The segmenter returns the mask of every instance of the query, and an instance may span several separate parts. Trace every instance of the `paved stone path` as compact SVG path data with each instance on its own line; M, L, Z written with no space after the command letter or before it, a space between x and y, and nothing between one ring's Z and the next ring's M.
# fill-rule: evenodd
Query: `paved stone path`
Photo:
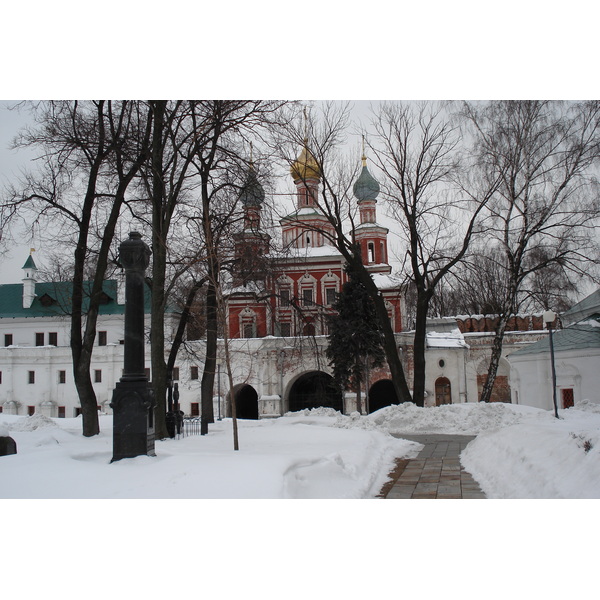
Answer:
M397 459L395 468L390 474L390 480L382 489L378 497L389 499L482 499L486 497L470 474L462 469L459 458L460 453L475 436L431 434L422 435L402 434L395 434L394 437L415 441L426 445L415 459Z

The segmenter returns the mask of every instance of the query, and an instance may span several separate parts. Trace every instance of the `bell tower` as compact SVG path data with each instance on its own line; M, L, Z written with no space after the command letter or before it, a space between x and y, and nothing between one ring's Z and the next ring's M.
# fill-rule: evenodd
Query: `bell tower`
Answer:
M270 236L261 231L261 214L265 196L264 190L257 178L253 162L251 158L246 178L239 197L243 208L244 221L243 230L235 235L235 252L236 266L234 280L235 285L245 284L249 281L263 280L265 276L264 260L269 250Z
M371 272L387 274L391 273L391 267L388 263L387 237L389 230L376 223L376 199L380 191L380 185L370 173L367 166L367 161L364 151L364 139L363 141L362 171L353 188L353 192L358 201L360 217L360 223L355 229L355 240L360 245L363 262Z

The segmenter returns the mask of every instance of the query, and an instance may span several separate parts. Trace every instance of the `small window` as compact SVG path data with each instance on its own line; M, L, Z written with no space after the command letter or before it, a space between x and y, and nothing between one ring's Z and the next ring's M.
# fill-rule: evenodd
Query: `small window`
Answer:
M35 345L38 346L44 346L44 333L36 333L35 336Z
M445 361L442 359L440 359L438 363L440 368L443 368L445 365Z
M200 415L199 404L200 403L195 402L193 403L191 403L191 415L192 417L196 417Z
M2 382L2 371L0 371L0 385Z
M94 370L94 381L95 383L99 383L102 382L102 371L98 369L96 370Z
M335 303L336 297L336 289L334 288L326 288L326 304L327 306L331 306Z
M35 382L35 371L28 371L28 383L30 384L34 384Z
M190 379L193 380L198 380L199 376L199 371L197 366L191 366L190 371Z
M280 290L280 306L284 307L288 307L290 304L290 290L288 289L284 289Z
M0 405L0 413L4 412L3 411L3 407L4 406Z
M178 367L174 367L172 371L172 377L173 381L178 381L179 379L179 369Z
M13 345L13 334L5 334L4 337L4 346L9 346Z
M303 305L305 306L309 306L313 305L313 290L311 289L304 289L302 291Z
M245 323L243 326L243 337L246 338L251 338L255 337L254 334L254 323Z
M59 370L58 375L59 373L59 384L65 384L66 382L66 371L64 370Z
M369 241L368 246L368 257L369 263L373 263L375 262L375 258L374 243Z
M314 336L315 334L315 328L314 324L310 323L308 323L304 325L302 335L305 336Z
M107 344L107 332L105 331L99 331L98 334L98 345L101 346L106 346Z
M54 346L58 346L57 339L57 332L51 332L48 334L49 338L48 341L49 345Z
M58 418L65 418L66 416L66 407L64 406L59 406L58 409Z
M31 405L27 407L27 412L28 416L33 416L35 413L35 406L31 406Z
M287 322L288 323L280 323L280 333L282 337L290 337L291 335L291 323Z

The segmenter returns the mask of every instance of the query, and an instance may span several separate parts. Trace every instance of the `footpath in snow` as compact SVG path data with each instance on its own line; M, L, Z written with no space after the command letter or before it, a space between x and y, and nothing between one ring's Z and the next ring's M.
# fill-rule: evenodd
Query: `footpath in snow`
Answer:
M475 478L488 498L600 498L600 404L584 401L569 410L560 411L558 421L553 413L523 406L479 403L422 408L409 404L388 407L367 416L345 416L331 409L304 410L271 420L239 421L240 450L234 453L230 418L211 425L207 436L192 436L177 440L156 441L156 457L138 457L112 463L112 417L101 415L101 434L87 439L81 435L81 419L51 419L43 416L21 417L0 414L0 435L10 435L17 442L18 454L0 458L0 498L266 498L374 498L385 482L396 457L414 458L422 445L390 435L425 433L469 434L478 436L461 454L461 464Z

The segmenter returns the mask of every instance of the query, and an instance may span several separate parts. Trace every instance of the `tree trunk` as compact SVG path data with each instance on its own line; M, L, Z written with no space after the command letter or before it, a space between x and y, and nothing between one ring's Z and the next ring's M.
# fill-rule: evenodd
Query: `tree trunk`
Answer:
M85 437L91 437L100 433L97 405L97 399L90 376L91 356L91 352L82 349L74 363L73 374L74 372L74 380L81 406L82 422L82 432Z
M153 267L151 309L151 333L150 337L151 351L151 377L155 403L155 433L156 439L165 439L168 435L166 424L166 404L167 370L164 354L165 345L164 326L164 310L165 302L164 283L165 279L164 272L161 267L166 259L166 249L160 244L153 243ZM153 232L153 240L157 237ZM154 264L157 267L155 271Z
M413 375L413 400L416 405L422 407L424 406L425 392L426 359L425 355L426 349L426 330L427 322L428 302L423 293L418 293L415 326L415 332L413 346L413 362L414 366Z
M507 312L500 318L497 326L496 327L495 336L492 348L492 352L486 380L482 389L482 392L480 400L482 402L490 402L493 389L502 352L503 340L507 324L511 314Z
M205 423L214 423L213 395L216 364L217 338L217 297L215 287L213 280L209 281L206 300L206 351L205 362L201 384L201 397L202 417Z
M390 371L395 391L399 402L411 402L412 400L398 352L395 337L383 296L379 292L370 274L363 264L360 256L350 255L347 251L343 253L347 261L352 261L352 267L359 276L361 282L369 293L374 302L376 312L379 326L383 336L382 345Z
M361 384L362 382L360 377L356 377L355 379L356 387L356 409L361 415L362 413L362 405Z
M165 283L167 245L165 226L165 189L163 179L163 135L166 101L152 101L151 106L153 111L154 127L152 145L152 285L151 312L151 353L152 385L155 402L155 435L157 439L162 439L168 436L166 425L166 396L167 376L164 355L165 344L164 337Z

